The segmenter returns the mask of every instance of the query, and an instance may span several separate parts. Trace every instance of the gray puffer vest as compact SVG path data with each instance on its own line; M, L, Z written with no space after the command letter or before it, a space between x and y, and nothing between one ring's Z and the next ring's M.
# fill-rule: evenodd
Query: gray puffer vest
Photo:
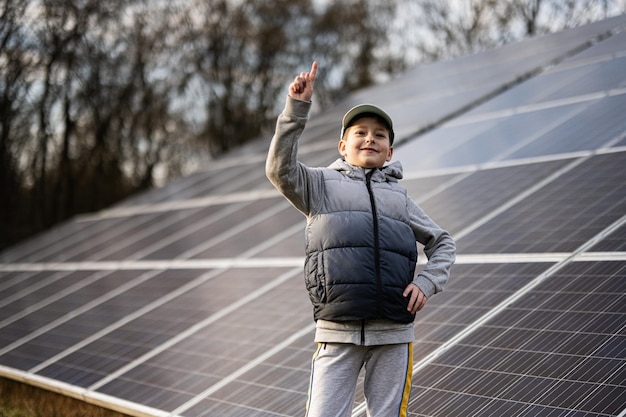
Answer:
M396 182L402 175L400 166L393 163L380 169L374 169L366 175L363 169L350 166L340 159L323 171L324 192L319 197L325 199L317 205L321 210L309 214L306 232L306 247L305 280L314 309L314 318L335 321L379 319L388 319L403 323L413 322L415 316L406 310L408 300L402 295L405 288L413 281L417 258L416 238L409 224L406 190Z

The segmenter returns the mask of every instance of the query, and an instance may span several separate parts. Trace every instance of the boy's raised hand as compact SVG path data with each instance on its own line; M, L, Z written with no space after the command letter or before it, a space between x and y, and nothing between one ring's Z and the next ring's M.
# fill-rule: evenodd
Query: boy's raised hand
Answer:
M318 66L318 63L314 61L312 64L310 72L301 72L300 75L296 76L294 80L289 87L289 96L292 98L305 101L311 101L313 93L313 88L317 70Z

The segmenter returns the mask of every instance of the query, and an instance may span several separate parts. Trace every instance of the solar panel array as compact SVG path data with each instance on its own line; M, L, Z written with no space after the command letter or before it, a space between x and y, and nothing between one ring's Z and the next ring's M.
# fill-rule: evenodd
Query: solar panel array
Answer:
M495 50L417 68L385 84L360 91L328 111L313 116L301 140L300 158L309 165L326 165L336 158L340 116L355 103L373 102L388 110L398 128L394 159L403 162L408 192L437 222L452 232L458 244L458 261L446 291L433 297L415 321L414 375L409 416L626 416L626 15L590 25L510 45ZM314 331L312 312L303 283L303 218L273 189L263 174L269 137L212 163L206 170L130 199L108 210L76 218L0 254L0 375L138 416L240 416L267 417L304 415ZM362 393L356 395L353 416L365 416Z

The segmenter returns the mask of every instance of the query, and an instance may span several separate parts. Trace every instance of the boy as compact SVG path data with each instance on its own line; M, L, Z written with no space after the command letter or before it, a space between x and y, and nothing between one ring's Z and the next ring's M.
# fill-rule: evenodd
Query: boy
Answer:
M326 168L310 168L297 161L297 141L307 122L318 64L314 61L310 72L303 72L291 83L285 108L279 118L266 163L266 175L291 204L307 217L306 237L305 283L314 309L317 349L313 357L306 417L350 417L359 371L365 366L364 392L368 417L406 416L412 373L413 322L417 311L421 310L429 297L443 289L455 257L455 245L450 235L439 227L408 197L405 188L396 182L403 176L399 162L385 165L392 157L394 136L392 120L382 109L371 105L357 106L344 115L338 150L342 157ZM423 244L429 263L414 277L417 258L416 240Z

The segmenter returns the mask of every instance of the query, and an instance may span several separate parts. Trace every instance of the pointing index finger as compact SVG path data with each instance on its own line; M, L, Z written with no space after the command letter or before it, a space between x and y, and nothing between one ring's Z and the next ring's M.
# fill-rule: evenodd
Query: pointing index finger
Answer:
M313 61L310 73L310 76L311 80L315 80L316 76L317 69L318 67L318 63L315 61Z

